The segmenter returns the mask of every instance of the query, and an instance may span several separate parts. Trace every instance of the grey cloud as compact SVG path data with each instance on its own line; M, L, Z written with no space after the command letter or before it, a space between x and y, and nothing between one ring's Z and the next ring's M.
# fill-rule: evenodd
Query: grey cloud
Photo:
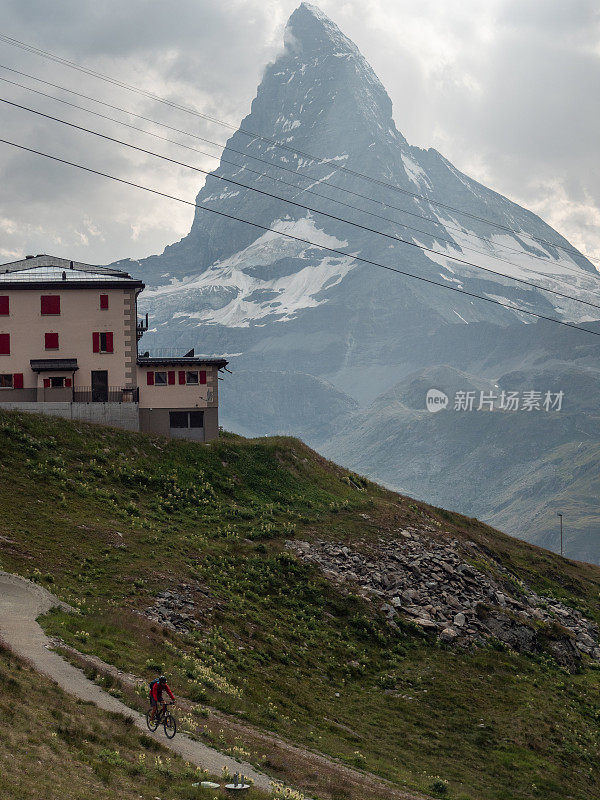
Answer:
M545 213L550 223L591 251L600 252L600 233L590 221L600 206L600 175L595 154L599 137L600 23L595 1L529 0L496 0L482 5L480 0L359 0L323 0L320 5L363 50L391 95L398 127L413 144L436 147L460 168L498 190ZM238 124L248 109L264 67L280 50L284 22L300 0L181 0L173 2L67 0L51 4L36 0L0 0L5 32L46 49ZM45 241L59 238L66 253L92 262L155 253L187 232L192 211L5 148L0 150L0 252L49 249ZM192 199L203 180L199 176L165 167L113 147L0 108L3 130L14 138L168 190ZM198 133L224 142L230 132L3 45L0 63L8 63ZM34 105L127 139L122 130L74 111L69 112L0 85L2 97L25 98ZM192 155L148 139L148 147L181 157ZM102 234L81 239L85 219L92 219ZM1 220L12 220L9 233ZM193 156L205 165L216 163Z
M595 0L571 0L567 3L562 0L529 0L525 3L520 0L510 0L499 6L498 22L529 37L550 36L556 44L572 39L580 43L587 40L597 42L598 26L600 22L600 11Z

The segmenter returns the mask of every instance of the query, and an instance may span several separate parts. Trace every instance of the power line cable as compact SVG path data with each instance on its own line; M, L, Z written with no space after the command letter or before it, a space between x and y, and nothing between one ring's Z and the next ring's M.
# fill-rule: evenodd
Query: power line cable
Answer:
M368 259L297 236L211 208L197 204L191 201L88 167L20 144L0 137L0 142L30 153L38 155L52 160L114 181L135 188L212 213L225 218L248 225L309 246L405 276L451 291L484 301L502 307L540 319L574 329L580 332L600 336L600 331L584 328L577 324L551 317L505 302L446 284Z
M216 142L188 131L166 124L72 89L42 79L25 72L0 64L0 68L29 78L43 84L71 94L161 127L184 135L255 161L276 169L288 172L311 183L323 184L337 190L399 212L406 215L429 222L446 230L454 230L463 235L489 244L489 240L473 231L467 231L460 227L444 223L437 219L413 212L332 183L324 179L320 180L280 164L268 161L232 147L227 143ZM557 265L581 277L582 268L573 268L561 261L550 261L548 257L544 257L502 244L495 243L494 248L516 253L521 255L525 253L527 257L545 263ZM446 241L463 249L456 241L444 239L433 232L415 228L404 223L381 216L396 225L425 234L441 241ZM0 78L3 81L51 98L59 102L69 104L64 100L51 96L27 86L10 81L5 78ZM200 151L178 142L172 142L179 146L217 158L217 156ZM224 162L251 171L247 166L221 158ZM103 116L93 110L70 104L88 112L99 116ZM282 182L280 178L261 173L270 180ZM321 196L333 202L343 203L327 195ZM299 191L311 191L305 187L294 186ZM123 125L128 124L109 117L104 117ZM365 213L380 217L373 212L361 209ZM486 255L503 260L500 256L484 253ZM145 131L150 135L160 138L155 134ZM472 248L463 248L482 253ZM592 276L597 277L594 273L585 273ZM515 266L513 262L505 261ZM517 236L518 232L512 232Z
M432 237L439 242L445 242L455 247L485 256L518 268L527 268L527 266L513 262L501 256L456 243L453 239L448 239L397 221L390 218L300 186L290 183L279 178L262 173L223 157L199 149L107 115L99 112L54 96L36 89L0 76L0 81L18 87L67 106L82 111L160 140L220 161L239 168L240 172L245 171L278 183L294 189L296 193L304 192L359 212L364 213L403 228ZM563 268L571 271L579 277L587 277L594 279L593 274L586 273L580 269L572 269L562 263ZM511 280L513 276L495 272ZM552 276L560 284L560 277ZM548 263L548 259L537 259ZM525 254L529 257L539 258L529 254ZM487 268L477 265L481 269Z
M438 255L458 263L490 273L566 299L586 305L600 310L600 306L585 300L534 283L514 276L510 276L454 256L436 250L392 234L386 233L378 230L298 202L248 185L238 181L218 175L208 170L165 156L96 131L19 104L0 97L0 102L12 107L22 110L111 142L183 167L205 174L229 184L243 188L273 199L290 204L307 211L356 227L360 229L418 249L422 251Z
M241 133L255 140L259 139L275 146L319 163L329 163L329 160L292 147L277 140L233 125L210 115L205 114L194 109L167 99L147 90L141 89L41 49L20 41L5 34L0 34L0 41L35 54L132 92L137 93L176 109ZM454 207L379 179L340 165L337 169L359 178L426 202L430 205L434 205L484 223L518 236L526 236L541 244L553 247L579 257L584 255L573 248L541 238L525 231L516 232L508 226L502 224Z

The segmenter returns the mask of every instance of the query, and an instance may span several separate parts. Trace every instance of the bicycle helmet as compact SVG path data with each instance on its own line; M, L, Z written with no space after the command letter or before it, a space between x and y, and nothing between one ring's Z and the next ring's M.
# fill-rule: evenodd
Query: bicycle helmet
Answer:
M162 683L166 683L167 681L167 680L166 676L162 675L159 678L159 682Z

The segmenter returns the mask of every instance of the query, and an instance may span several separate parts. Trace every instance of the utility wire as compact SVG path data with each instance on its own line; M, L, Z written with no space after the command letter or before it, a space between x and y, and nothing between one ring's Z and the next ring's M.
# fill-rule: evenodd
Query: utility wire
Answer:
M288 172L296 177L309 181L311 185L322 184L367 201L431 223L446 230L454 230L466 237L478 239L487 244L489 240L473 231L467 231L460 227L444 223L437 219L413 212L324 180L320 180L280 164L268 161L232 147L228 143L224 145L193 133L158 121L66 87L59 85L10 67L0 64L0 68L29 78L40 83L71 94L161 127L187 136L260 163L272 168ZM430 231L426 231L389 218L378 215L365 209L359 209L364 212L387 220L396 225L419 232L436 239L498 259L505 260L500 257L460 245L453 240L445 239ZM104 116L94 111L46 94L25 85L10 81L5 78L0 78L4 82L9 83L99 116ZM553 261L554 266L560 264L563 268L581 277L582 268L574 268L561 261ZM497 243L493 247L523 255L524 250ZM526 252L527 257L545 263L549 263L549 258ZM164 141L171 141L179 146L216 158L214 154L208 154L164 137ZM222 162L232 164L242 170L253 171L244 165L222 158ZM265 173L256 173L275 181L284 182L279 179ZM344 203L327 195L318 195L333 202ZM107 116L105 118L123 125L128 124ZM305 187L293 185L299 191L311 191ZM144 131L150 135L159 138L157 134ZM509 261L505 261L514 266L521 266ZM586 273L594 277L598 277L593 273Z
M458 257L447 254L392 234L386 233L301 203L271 193L229 178L218 175L208 170L165 156L96 131L56 117L0 97L0 102L12 107L20 109L49 120L59 123L76 130L84 132L105 140L188 169L198 172L232 185L237 186L276 200L290 204L307 211L356 227L360 229L418 249L422 251L438 255L458 263L484 271L572 301L580 303L600 310L600 306L590 302L537 284L524 279L504 274Z
M132 92L137 93L173 108L241 133L255 140L259 139L280 148L322 164L330 162L328 160L282 143L277 140L233 125L224 121L162 97L152 92L131 85L31 45L4 34L0 34L0 41L27 51ZM423 195L406 190L398 186L340 165L338 170L359 178L426 202L432 205L460 214L474 220L479 221L518 236L526 236L539 243L559 249L576 256L583 256L577 250L545 239L524 231L516 232L508 226L451 206Z
M0 138L0 142L30 153L35 154L107 179L145 191L234 221L243 223L258 229L322 250L347 258L415 279L419 281L474 298L540 319L574 329L580 332L600 336L600 331L584 328L577 324L541 314L515 305L449 285L356 255L334 248L288 233L220 211L196 203L95 169L34 149L6 139Z
M220 161L227 164L237 167L239 172L248 172L258 176L284 185L293 189L298 193L304 192L345 207L371 216L418 233L433 237L436 241L445 242L455 247L494 259L514 267L528 269L526 265L516 263L493 253L485 252L463 245L459 245L452 239L445 238L424 230L410 226L387 217L317 192L252 169L223 157L199 149L126 122L36 89L0 76L0 81L23 89L75 109L79 110L138 132L143 133L157 139ZM573 269L562 263L563 268L572 272L581 278L586 276L594 280L595 276L580 269ZM527 256L549 263L547 259L526 254ZM497 272L507 278L512 280L512 276ZM553 277L559 284L561 278ZM486 267L477 266L482 269Z

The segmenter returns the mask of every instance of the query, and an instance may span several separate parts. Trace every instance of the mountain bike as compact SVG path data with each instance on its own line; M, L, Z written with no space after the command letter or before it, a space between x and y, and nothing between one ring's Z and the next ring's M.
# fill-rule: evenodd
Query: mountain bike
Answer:
M146 713L146 723L149 730L155 732L161 723L167 738L173 739L177 730L177 723L175 718L172 713L168 710L168 706L173 705L173 703L169 703L163 702L157 709L153 720L151 717L151 708Z

